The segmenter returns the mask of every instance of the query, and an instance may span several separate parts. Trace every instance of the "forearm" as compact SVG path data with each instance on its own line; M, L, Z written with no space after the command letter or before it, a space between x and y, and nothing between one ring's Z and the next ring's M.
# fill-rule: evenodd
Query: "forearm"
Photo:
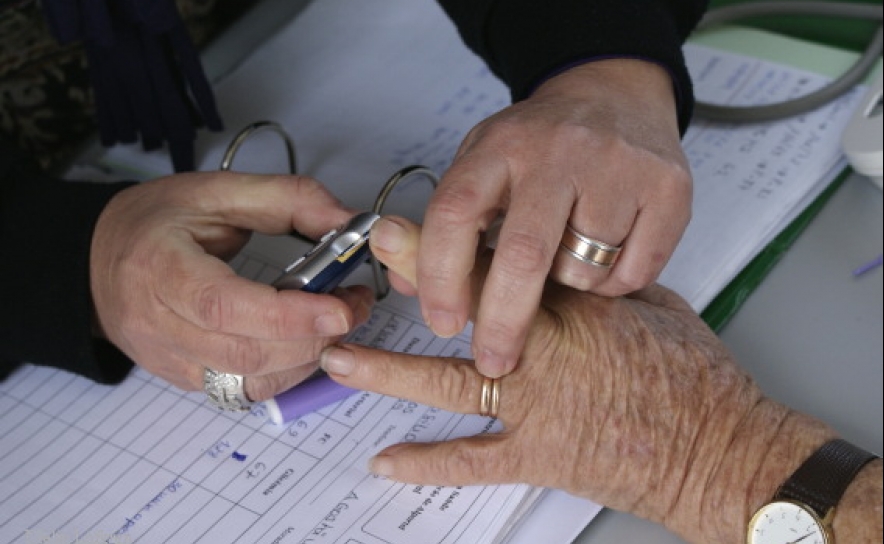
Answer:
M703 498L695 507L699 510L695 527L689 524L672 528L693 542L730 544L743 543L748 523L755 511L773 497L777 489L799 465L827 440L835 437L836 433L822 422L793 411L765 397L753 407L729 435L725 434L710 442L710 448L721 452L717 462L702 482L696 482L697 488L705 485L705 489L699 489L695 496Z
M9 371L22 362L31 362L69 369L101 381L118 381L131 369L131 364L107 343L92 337L92 305L89 284L89 249L94 222L107 201L128 184L82 183L53 179L40 172L25 156L3 141L0 165L0 237L4 250L4 266L0 267L0 297L3 301L3 310L0 314L0 359L3 371Z
M664 0L630 1L580 1L545 3L528 0L497 2L493 0L439 0L442 6L454 22L466 44L489 64L490 69L509 86L515 101L524 99L544 80L566 67L590 60L612 58L635 58L648 60L664 67L671 77L671 83L677 98L679 122L683 131L686 127L693 105L693 93L681 49L683 43L706 9L707 0L696 0L672 2Z
M680 500L664 523L672 530L691 542L707 544L738 544L744 542L748 523L755 511L773 498L778 489L793 472L824 443L838 435L834 430L819 420L792 410L769 399L762 399L734 426L731 433L725 432L717 425L707 430L701 440L700 457L696 462L701 469L689 472ZM838 543L880 542L882 527L882 496L881 463L879 458L860 472L836 508L832 529Z

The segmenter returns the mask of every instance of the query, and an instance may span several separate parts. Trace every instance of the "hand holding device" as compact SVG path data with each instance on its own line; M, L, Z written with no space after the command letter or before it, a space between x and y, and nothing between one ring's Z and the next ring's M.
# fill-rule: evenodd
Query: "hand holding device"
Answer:
M313 293L328 293L336 287L366 259L369 249L369 234L372 226L380 216L370 211L355 215L344 227L327 232L313 248L290 264L272 285L278 289L296 289ZM264 403L272 422L282 424L345 398L357 391L336 383L320 371L305 382L276 396Z

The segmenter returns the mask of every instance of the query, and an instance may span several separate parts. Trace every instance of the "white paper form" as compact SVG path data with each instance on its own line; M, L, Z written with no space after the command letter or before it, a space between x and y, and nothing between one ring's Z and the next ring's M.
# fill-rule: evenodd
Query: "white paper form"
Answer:
M25 366L0 385L0 445L0 541L21 544L36 542L257 543L440 544L497 542L513 524L513 513L523 513L543 491L524 485L445 487L404 485L368 474L367 459L387 445L404 441L431 441L500 430L498 421L477 416L454 414L400 399L363 392L281 427L269 423L260 405L247 414L222 412L208 404L203 393L184 393L138 368L122 384L109 388L52 368ZM469 335L440 340L423 326L414 301L394 294L374 310L369 322L352 334L351 341L386 349L457 357L469 355ZM279 248L297 246L291 238L257 239L232 263L242 274L266 280L277 277L286 261ZM264 258L261 242L275 252L275 258Z
M659 281L682 294L696 310L702 311L712 300L765 246L803 211L846 166L840 143L841 135L863 92L858 88L813 112L775 122L740 125L710 123L699 120L692 123L684 138L684 146L694 178L693 219L670 262ZM690 44L684 49L698 99L713 103L744 106L774 103L806 94L824 85L829 79L820 75L767 61Z

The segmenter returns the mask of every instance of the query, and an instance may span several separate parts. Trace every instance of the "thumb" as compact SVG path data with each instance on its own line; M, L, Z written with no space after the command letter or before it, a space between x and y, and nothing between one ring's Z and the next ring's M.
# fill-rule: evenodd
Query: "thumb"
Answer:
M369 238L370 248L375 257L393 273L399 280L408 284L412 290L416 289L416 278L417 256L421 230L420 226L404 218L396 216L385 216L375 222L371 230Z
M250 174L233 172L203 172L190 174L192 183L186 184L189 194L182 197L189 198L201 212L212 217L218 217L227 224L237 227L271 234L288 232L293 229L315 238L347 221L354 214L319 182L307 176ZM183 191L185 186L179 179L173 179Z
M417 257L421 234L421 226L407 219L396 216L385 216L374 223L369 238L371 250L377 259L389 269L390 279L397 291L408 294L412 294L417 291ZM477 257L472 275L472 300L474 305L471 311L471 317L475 318L482 288L490 265L492 252L483 246L482 254Z

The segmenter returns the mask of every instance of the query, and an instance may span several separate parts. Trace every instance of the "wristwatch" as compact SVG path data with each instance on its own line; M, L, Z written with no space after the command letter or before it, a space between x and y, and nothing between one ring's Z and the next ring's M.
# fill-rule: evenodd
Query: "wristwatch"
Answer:
M748 524L746 544L835 544L830 527L836 506L846 489L863 466L877 456L841 439L835 439L824 444L805 461L780 487L771 501L760 508Z

